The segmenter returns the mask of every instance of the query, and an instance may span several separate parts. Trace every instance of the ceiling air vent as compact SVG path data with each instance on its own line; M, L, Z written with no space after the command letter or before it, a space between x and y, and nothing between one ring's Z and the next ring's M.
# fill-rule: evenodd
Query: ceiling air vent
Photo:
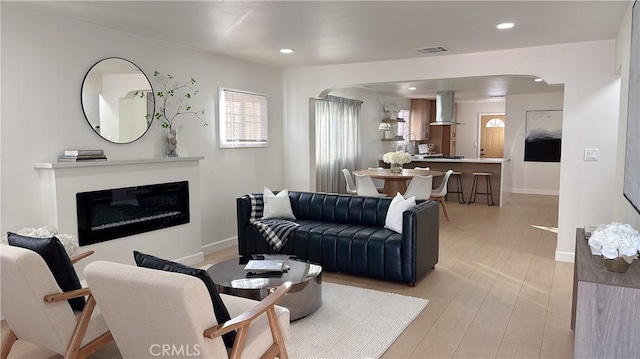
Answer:
M430 54L447 52L450 50L449 49L443 46L436 46L432 47L429 47L416 49L416 51L422 54Z

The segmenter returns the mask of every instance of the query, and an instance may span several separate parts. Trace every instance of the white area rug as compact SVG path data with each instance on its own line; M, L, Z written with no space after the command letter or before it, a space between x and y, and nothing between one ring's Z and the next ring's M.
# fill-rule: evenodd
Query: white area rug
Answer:
M291 324L291 336L286 342L288 354L292 358L379 358L421 311L425 308L429 301L425 299L324 282L322 286L323 304L316 312Z

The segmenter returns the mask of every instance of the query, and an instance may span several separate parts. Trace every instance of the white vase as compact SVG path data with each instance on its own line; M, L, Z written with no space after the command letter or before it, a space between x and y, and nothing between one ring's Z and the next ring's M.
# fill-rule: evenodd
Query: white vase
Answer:
M175 128L167 128L166 136L167 140L167 147L166 154L167 152L167 157L178 157L178 130Z

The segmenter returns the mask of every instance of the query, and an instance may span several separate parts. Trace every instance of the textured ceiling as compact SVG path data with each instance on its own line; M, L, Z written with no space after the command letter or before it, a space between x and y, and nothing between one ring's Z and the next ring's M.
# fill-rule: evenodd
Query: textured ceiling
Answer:
M225 54L282 68L377 61L446 55L442 54L423 55L417 52L417 48L444 46L451 50L445 54L456 54L616 38L620 23L630 5L629 1L513 1L60 1L20 2L25 6L104 26L201 50ZM483 100L516 93L561 92L562 86L549 87L544 83L533 83L531 78L503 76L499 77L367 85L363 87L382 93L410 97L435 97L435 90L456 90L458 100ZM499 23L508 21L517 24L512 30L500 31L494 27ZM288 55L279 54L279 48L293 48L295 53ZM416 85L419 89L412 93L406 89Z

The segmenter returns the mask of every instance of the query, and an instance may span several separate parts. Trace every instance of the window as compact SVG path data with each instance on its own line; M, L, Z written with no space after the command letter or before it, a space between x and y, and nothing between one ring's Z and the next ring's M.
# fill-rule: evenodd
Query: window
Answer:
M220 139L219 148L266 147L268 143L267 99L266 95L244 91L225 88L220 88L219 113L219 127Z
M486 128L503 127L501 128L505 127L505 123L500 119L496 118L493 118L488 121L485 126Z
M400 119L404 119L405 122L402 122L398 123L398 128L397 135L402 137L406 139L410 132L410 128L409 124L410 118L410 111L408 110L400 110L398 114L398 118Z

